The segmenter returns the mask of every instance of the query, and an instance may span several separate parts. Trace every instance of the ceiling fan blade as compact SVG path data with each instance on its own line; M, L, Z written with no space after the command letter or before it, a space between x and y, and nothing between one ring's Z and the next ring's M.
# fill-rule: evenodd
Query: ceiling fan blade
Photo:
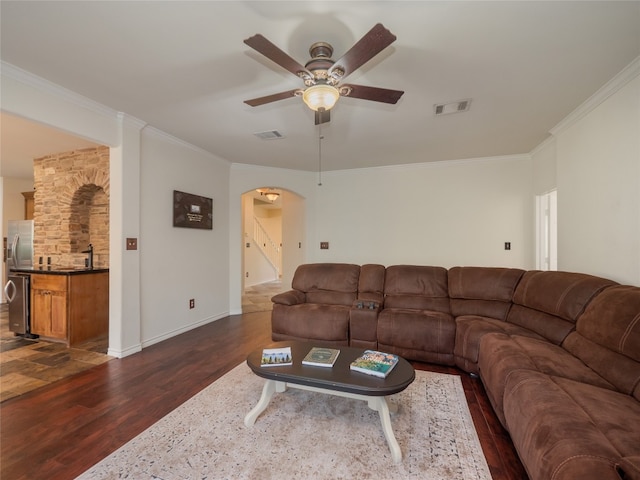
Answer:
M297 76L306 77L304 76L312 77L311 73L304 67L274 44L260 34L257 34L243 41L244 43L285 69Z
M347 89L348 93L342 94L344 96L361 99L392 104L396 104L398 100L402 97L405 91L394 90L367 86L348 84L350 85L342 85L343 88Z
M266 96L244 101L247 104L254 107L277 101L289 98L294 97L299 90L299 89L292 90Z
M338 68L344 72L342 78L346 77L368 61L396 40L396 36L394 35L379 22L366 34L348 51L339 59L333 65L329 71L329 75Z
M328 123L330 120L330 110L325 110L321 110L315 111L315 125L319 125L321 124Z

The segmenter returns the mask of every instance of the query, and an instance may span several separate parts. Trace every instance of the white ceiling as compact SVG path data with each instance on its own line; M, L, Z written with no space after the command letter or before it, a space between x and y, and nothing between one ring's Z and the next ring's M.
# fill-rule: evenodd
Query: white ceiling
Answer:
M243 40L259 32L303 65L308 59L308 48L316 40L333 44L336 60L375 24L381 22L398 37L396 42L347 78L349 82L406 91L396 106L342 97L332 112L332 122L322 126L322 169L331 170L527 153L548 137L549 131L640 54L640 1L549 1L407 1L345 2L333 1L285 2L169 1L15 2L1 1L1 60L143 121L156 128L233 162L313 171L318 168L318 128L313 123L313 114L297 97L258 107L248 107L242 101L303 86L299 79L243 44ZM56 139L37 130L33 139L7 131L4 115L2 125L2 174L8 176L25 147L30 157L61 148L47 143ZM470 112L434 117L433 104L471 98ZM286 137L279 140L259 140L253 133L276 129Z

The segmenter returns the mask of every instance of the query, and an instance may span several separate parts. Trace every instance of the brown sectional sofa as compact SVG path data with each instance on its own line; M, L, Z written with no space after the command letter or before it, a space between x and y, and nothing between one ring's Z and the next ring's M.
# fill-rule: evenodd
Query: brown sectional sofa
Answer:
M295 273L291 291L273 296L272 331L273 340L305 340L328 345L347 345L384 350L402 355L407 359L455 366L480 377L496 414L509 433L531 480L616 479L640 480L640 287L619 285L611 280L578 273L529 271L509 268L456 267L357 265L325 263L301 265Z

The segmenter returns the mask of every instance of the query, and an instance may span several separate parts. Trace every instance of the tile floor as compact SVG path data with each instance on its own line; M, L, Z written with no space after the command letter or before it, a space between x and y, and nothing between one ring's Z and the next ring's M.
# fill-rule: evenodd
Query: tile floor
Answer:
M280 280L274 281L248 287L245 288L242 299L242 309L243 313L248 313L273 310L272 309L271 297L278 293L288 290L290 288L285 288Z
M30 340L14 334L8 328L8 307L3 303L0 307L0 402L27 392L108 361L114 358L106 354L108 345L106 338L71 348L59 343L44 341L40 339ZM242 299L243 313L247 313L271 310L272 306L270 299L274 295L284 290L280 280L250 287L245 290Z
M8 306L4 303L0 308L0 402L54 382L62 378L75 374L112 359L113 357L106 355L107 347L107 339L89 343L73 348L68 348L63 344L36 339L32 340L17 336L8 329Z

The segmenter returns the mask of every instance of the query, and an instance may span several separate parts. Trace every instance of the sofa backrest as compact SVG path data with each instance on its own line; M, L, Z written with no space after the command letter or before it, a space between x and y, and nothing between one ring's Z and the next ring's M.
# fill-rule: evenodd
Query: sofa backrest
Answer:
M581 273L577 273L553 271L532 271L525 272L517 287L513 297L513 305L508 314L507 321L521 326L537 333L559 346L569 333L575 328L575 324L579 316L594 297L605 288L617 284L614 281Z
M624 393L631 394L640 401L640 287L618 285L607 288L596 296L577 321L576 331L571 333L562 345L567 350Z
M398 308L428 310L450 313L447 279L447 271L444 267L429 266L395 265L387 267L385 277L384 296L384 308Z
M525 271L520 269L485 267L454 267L448 270L448 288L452 315L456 317L466 315L475 315L502 320L506 320L514 292L518 283Z
M383 265L375 264L366 264L361 266L360 273L358 291L358 300L361 300L365 302L370 302L372 301L378 304L382 304L384 299L384 289L385 273L386 269Z
M315 264L303 264L297 268L292 281L292 288L305 293L306 303L341 305L351 306L357 296L360 266L351 264L333 263L317 263Z

